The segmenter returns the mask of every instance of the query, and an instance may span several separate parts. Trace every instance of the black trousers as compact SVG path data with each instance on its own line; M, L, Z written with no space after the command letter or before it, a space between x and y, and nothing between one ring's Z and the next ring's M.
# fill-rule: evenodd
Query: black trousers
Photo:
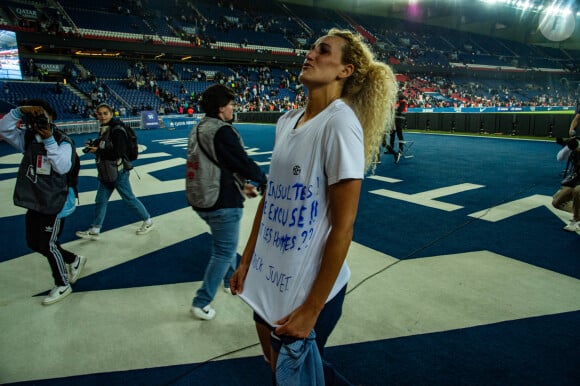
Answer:
M25 217L26 238L29 248L45 256L49 262L55 286L63 286L69 284L68 277L67 264L73 263L76 258L75 254L62 248L58 240L62 231L64 224L64 218L60 219L55 215L46 215L33 210L28 210Z
M391 148L394 152L395 136L396 135L399 141L405 140L403 138L403 130L407 119L395 118L395 130L393 130L390 134L389 144ZM399 152L403 152L403 146L400 142L399 145Z

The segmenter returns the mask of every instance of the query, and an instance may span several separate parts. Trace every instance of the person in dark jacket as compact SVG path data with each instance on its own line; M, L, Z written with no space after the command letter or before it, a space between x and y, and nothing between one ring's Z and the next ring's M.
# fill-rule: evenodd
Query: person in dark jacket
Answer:
M572 219L563 229L570 232L577 232L580 236L580 145L580 139L573 137L567 140L557 154L557 161L567 161L571 164L571 169L568 173L566 179L562 181L560 189L554 194L552 204L555 208L568 212L572 214Z
M77 231L76 235L82 239L98 240L103 222L105 218L109 199L115 188L123 200L142 222L141 226L136 231L137 236L149 233L154 226L149 213L143 204L133 193L129 178L132 165L128 162L127 155L129 140L127 133L119 119L113 117L113 109L107 104L103 103L97 106L96 114L100 124L100 135L97 142L86 147L87 151L96 155L96 159L99 183L95 200L95 217L90 228L85 231Z
M389 144L387 144L387 151L384 153L389 153L393 155L395 163L398 163L403 153L403 145L402 141L404 141L403 130L406 125L407 100L403 92L398 92L398 99L395 111L395 130L390 132L389 139ZM395 139L395 134L399 141L399 146L398 151L394 151Z
M189 134L186 170L186 192L188 202L201 218L209 225L212 236L212 253L204 274L203 283L193 299L191 311L195 317L204 320L214 319L216 312L210 305L222 281L225 289L229 292L229 281L235 270L240 224L245 197L256 197L258 193L254 184L247 183L249 179L260 187L265 187L266 177L259 167L245 152L240 134L231 124L234 114L235 92L224 85L216 84L207 88L201 97L200 104L206 116Z
M69 295L72 291L71 284L75 283L80 276L87 259L63 248L58 240L64 227L65 217L74 212L76 195L76 178L78 174L78 159L73 141L55 126L52 122L57 117L54 109L44 100L37 99L23 102L22 106L11 110L0 121L0 137L24 154L19 169L14 192L14 204L27 209L25 220L26 240L29 247L47 258L52 272L55 286L43 300L42 305L54 304Z

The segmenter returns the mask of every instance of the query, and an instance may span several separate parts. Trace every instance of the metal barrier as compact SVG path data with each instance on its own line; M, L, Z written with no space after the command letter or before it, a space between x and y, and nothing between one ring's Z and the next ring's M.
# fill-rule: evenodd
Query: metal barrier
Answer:
M488 133L501 133L509 135L524 135L541 137L545 136L552 137L565 137L574 114L518 113L425 113L407 113L407 128L409 129L457 132ZM99 129L98 120L93 119L84 121L73 121L57 122L57 126L68 134L97 133ZM236 112L234 122L259 123L275 123L284 112ZM159 115L159 127L169 129L176 128L171 123L173 119L182 123L183 127L194 126L189 120L201 119L204 114L194 114L194 118L186 115ZM122 120L135 130L141 130L142 121L140 117L122 118Z
M87 120L85 121L75 121L57 122L58 128L62 130L67 134L74 134L95 133L99 133L99 122L96 120ZM123 122L132 128L136 130L141 128L141 118L128 118L126 119L122 119Z

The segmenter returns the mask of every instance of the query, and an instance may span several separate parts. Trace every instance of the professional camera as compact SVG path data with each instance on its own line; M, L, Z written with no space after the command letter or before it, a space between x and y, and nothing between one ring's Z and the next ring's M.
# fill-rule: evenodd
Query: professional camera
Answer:
M91 140L87 140L89 141L85 142L85 148L82 149L83 153L85 153L85 154L90 152L90 148L93 147L97 147L99 142L98 139L93 139Z
M580 143L580 138L576 137L572 137L567 141L566 146L572 150L576 150L579 147Z
M562 147L567 146L570 150L575 150L579 147L580 143L580 137L575 136L567 139L561 138L556 138L556 142L562 146Z
M41 129L47 129L50 125L48 118L44 115L41 114L37 115L29 114L25 114L22 119L22 121L26 129L36 133Z

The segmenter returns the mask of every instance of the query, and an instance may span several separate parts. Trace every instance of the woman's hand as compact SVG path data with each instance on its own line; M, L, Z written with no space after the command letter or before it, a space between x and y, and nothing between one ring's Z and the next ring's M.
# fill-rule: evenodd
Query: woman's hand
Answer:
M320 312L311 307L309 307L304 304L303 305L294 310L291 314L286 317L275 322L278 326L274 332L278 335L285 335L303 339L308 337L311 331L313 330Z
M244 284L247 274L249 266L242 264L240 264L232 276L230 280L230 290L233 295L242 293Z

